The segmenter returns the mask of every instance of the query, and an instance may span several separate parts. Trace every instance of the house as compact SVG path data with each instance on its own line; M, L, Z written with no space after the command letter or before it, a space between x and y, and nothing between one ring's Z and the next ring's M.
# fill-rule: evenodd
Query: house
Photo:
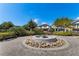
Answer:
M73 27L72 25L73 28L73 31L79 31L79 20L76 20L72 22Z
M72 30L72 27L65 27L65 32L72 32L73 28Z
M57 32L62 31L67 32L68 31L72 31L72 28L68 27L61 26L57 26L53 25L52 27L54 30L55 31L59 31Z
M55 31L64 31L64 27L62 26L57 26L53 25L52 27L54 30Z
M50 30L50 26L47 24L43 24L39 26L36 28L43 29L45 31L49 31Z

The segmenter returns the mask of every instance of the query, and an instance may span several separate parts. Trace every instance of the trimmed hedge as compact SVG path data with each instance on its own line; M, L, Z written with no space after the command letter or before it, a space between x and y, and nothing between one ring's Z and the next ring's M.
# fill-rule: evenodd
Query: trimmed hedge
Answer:
M17 37L22 36L30 35L34 35L36 33L34 31L30 31L25 29L22 27L13 27L8 30L11 31L15 33L16 36L17 34Z
M79 32L72 32L72 35L75 36L79 36Z
M36 28L33 30L35 33L35 35L40 35L44 34L43 30L41 29Z
M10 38L15 38L16 36L14 32L1 32L0 35L0 41L6 40Z
M27 36L32 35L34 35L36 33L33 31L26 30L26 34Z
M72 32L65 32L62 31L58 32L53 32L54 35L58 35L65 36L72 36Z
M13 27L8 30L11 31L15 33L16 36L17 34L17 38L19 36L26 36L26 30L22 27Z

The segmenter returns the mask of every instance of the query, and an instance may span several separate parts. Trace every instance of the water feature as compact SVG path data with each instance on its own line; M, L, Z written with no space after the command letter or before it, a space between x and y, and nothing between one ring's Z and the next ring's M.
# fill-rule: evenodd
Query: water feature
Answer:
M64 40L60 39L56 36L52 36L44 35L35 35L37 36L32 36L31 39L26 39L23 44L27 47L30 48L37 49L50 50L64 49L64 48L68 47L68 42Z
M43 41L48 42L56 42L57 40L56 36L50 37L52 36L44 35L35 35L37 36L33 36L32 40L33 39L40 41L42 41L45 42Z

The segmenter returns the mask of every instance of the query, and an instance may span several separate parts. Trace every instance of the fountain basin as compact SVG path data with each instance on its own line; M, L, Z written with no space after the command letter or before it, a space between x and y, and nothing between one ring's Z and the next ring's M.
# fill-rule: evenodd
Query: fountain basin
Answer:
M38 37L34 36L33 35L32 39L26 39L23 43L24 46L28 48L40 50L59 50L64 49L68 47L69 47L69 43L65 40L63 40L61 39L62 40L55 38L58 40L56 41L51 41L54 40L55 37L48 37L43 39L41 36L40 39Z
M56 36L51 37L49 36L44 35L40 36L33 36L32 39L33 40L45 42L56 42L57 40Z

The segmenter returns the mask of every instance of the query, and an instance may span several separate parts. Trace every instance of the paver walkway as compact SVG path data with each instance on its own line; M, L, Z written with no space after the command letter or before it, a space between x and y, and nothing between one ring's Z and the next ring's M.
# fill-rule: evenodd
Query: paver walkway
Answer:
M8 41L0 42L0 55L5 56L79 56L79 37L77 36L58 36L59 38L67 40L70 44L70 47L66 49L55 51L47 51L35 50L26 48L23 44L22 44L24 40L28 38L29 37L19 37L13 40Z

